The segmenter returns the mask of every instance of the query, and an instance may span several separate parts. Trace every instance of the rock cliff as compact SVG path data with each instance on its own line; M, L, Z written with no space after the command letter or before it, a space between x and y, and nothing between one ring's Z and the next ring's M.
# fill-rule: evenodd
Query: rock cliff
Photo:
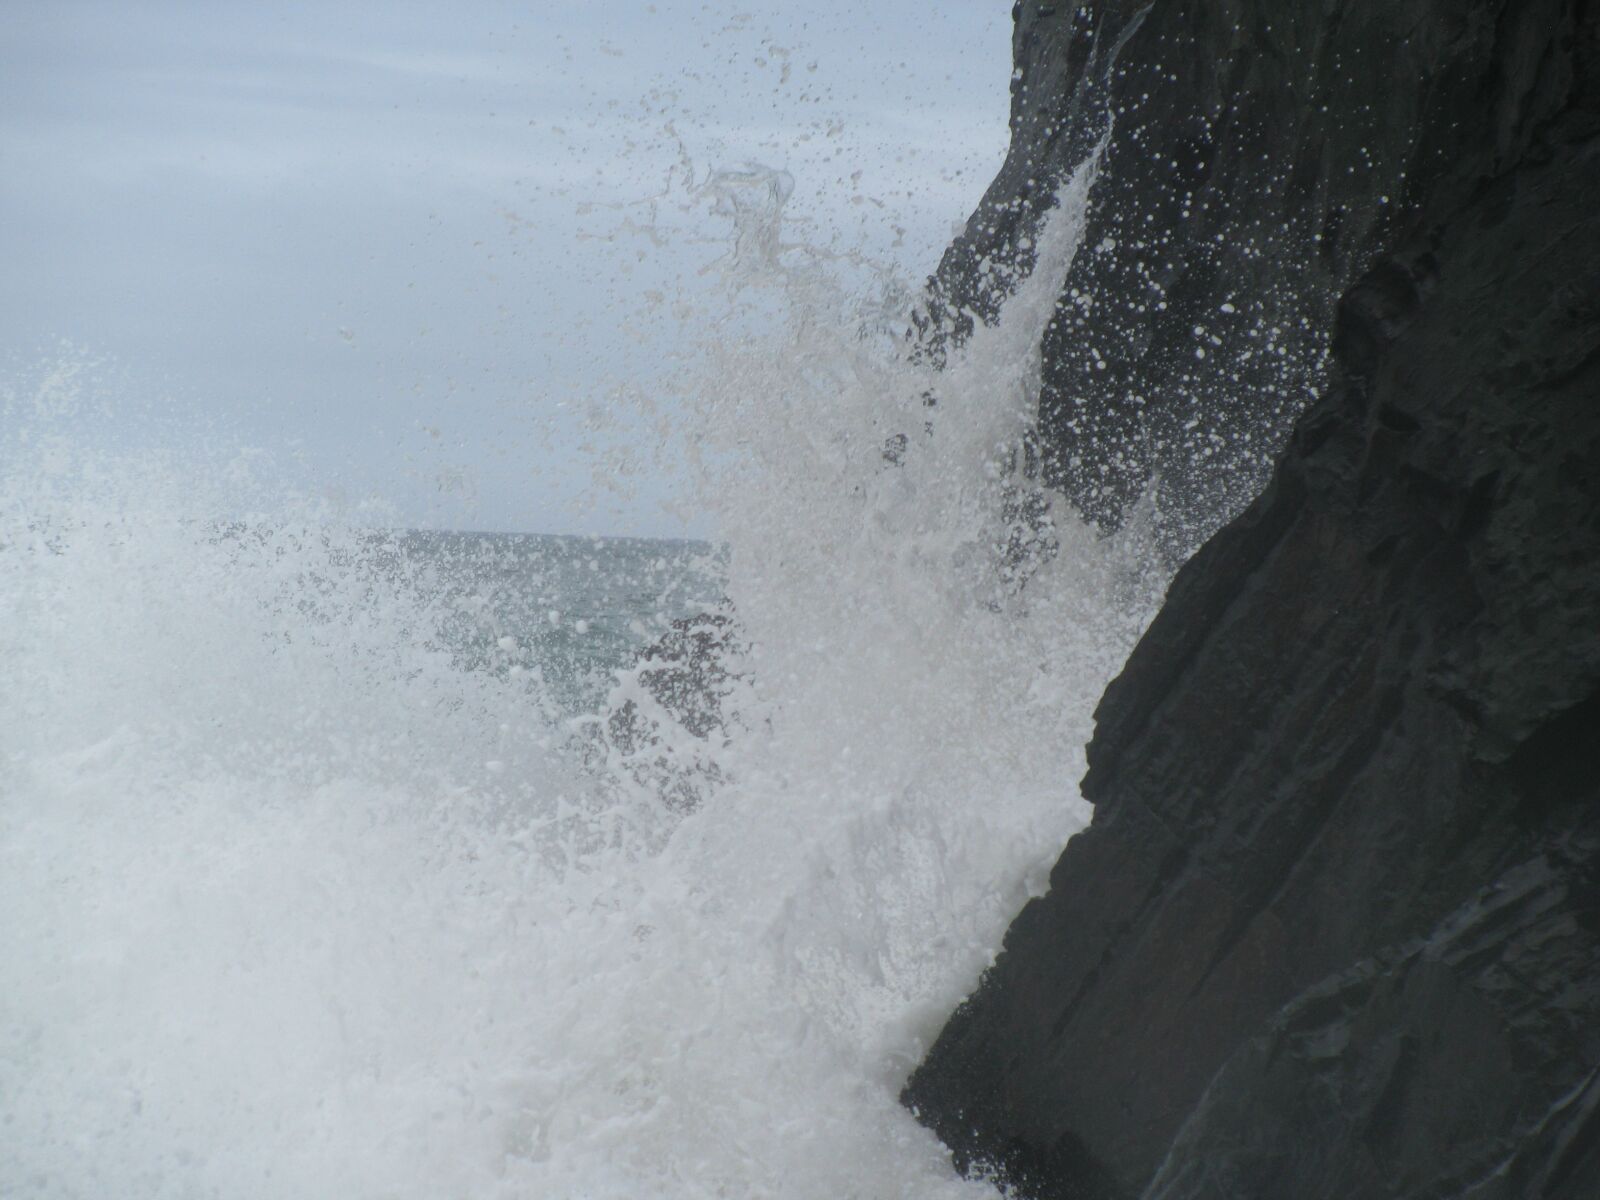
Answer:
M968 1166L995 1168L1028 1196L1190 1200L1388 1197L1573 1200L1600 1195L1600 495L1600 5L1587 0L1158 0L1153 4L1019 5L1012 157L940 273L947 322L984 317L983 284L1006 261L1026 266L1026 239L1057 170L1096 142L1114 117L1088 235L1049 336L1034 469L1094 519L1112 525L1141 487L1162 488L1173 556L1210 536L1176 576L1162 610L1101 703L1083 789L1097 813L1011 928L1000 957L908 1083L905 1099Z

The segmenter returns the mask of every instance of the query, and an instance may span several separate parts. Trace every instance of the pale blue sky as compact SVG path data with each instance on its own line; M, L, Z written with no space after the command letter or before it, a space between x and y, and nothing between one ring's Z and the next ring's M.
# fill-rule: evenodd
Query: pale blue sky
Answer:
M99 358L121 413L100 429L115 444L165 444L180 456L221 444L260 446L291 459L308 485L351 502L380 496L404 523L537 530L674 533L685 527L661 510L670 479L586 511L573 508L589 481L581 414L618 385L646 388L681 332L670 319L645 319L647 292L682 290L718 253L719 220L684 189L683 152L698 172L755 160L793 173L796 236L896 261L907 278L922 278L1003 157L1009 64L1009 0L715 3L279 3L5 0L0 48L0 371L23 380L63 353ZM654 211L646 201L671 180L674 191ZM668 237L639 233L653 214Z

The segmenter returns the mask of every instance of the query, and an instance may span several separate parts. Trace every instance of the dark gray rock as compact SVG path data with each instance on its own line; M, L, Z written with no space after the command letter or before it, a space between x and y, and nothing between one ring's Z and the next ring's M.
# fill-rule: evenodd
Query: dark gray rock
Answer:
M590 758L627 771L636 782L657 794L668 809L684 814L698 808L708 793L724 780L715 756L691 744L722 739L737 715L728 710L727 699L739 676L729 667L745 649L730 611L702 612L673 621L664 634L638 652L634 668L647 705L626 697L591 728Z
M1156 5L1122 54L1128 75L1171 76L1224 128L1252 71L1291 82L1320 78L1329 50L1361 32L1361 58L1341 51L1344 91L1294 85L1263 137L1272 158L1299 163L1303 130L1339 126L1337 104L1373 104L1406 174L1391 216L1361 206L1330 157L1313 187L1262 194L1270 212L1348 212L1336 238L1356 279L1332 310L1328 386L1299 423L1265 493L1209 541L1176 576L1162 611L1101 703L1083 789L1097 813L1054 868L1050 892L1019 914L997 962L907 1085L906 1099L967 1164L990 1163L1031 1195L1195 1200L1384 1197L1575 1200L1600 1195L1600 438L1600 6L1592 3L1240 2ZM1189 266L1195 291L1232 286L1230 269ZM1204 176L1231 190L1226 154ZM1306 276L1314 291L1339 275L1326 265ZM1177 336L1152 317L1148 346ZM1107 399L1078 389L1073 404Z
M728 612L704 612L673 621L665 634L639 652L636 662L640 682L677 724L697 738L704 738L723 728L726 718L722 705L729 687L737 677L729 668L729 660L740 651L736 626ZM626 723L630 708L611 716L614 730Z
M935 276L926 324L959 335L976 319L992 320L1017 277L1031 267L1030 241L1058 183L1097 143L1114 117L1083 243L1046 338L1043 389L1028 466L1035 479L1065 493L1078 511L1110 529L1147 490L1160 501L1162 538L1175 565L1260 492L1298 414L1326 384L1326 356L1335 303L1382 253L1416 232L1426 208L1452 206L1521 159L1541 119L1566 101L1575 54L1560 46L1575 19L1573 0L1423 0L1309 3L1302 0L1104 0L1081 4L1016 4L1011 150L998 176Z

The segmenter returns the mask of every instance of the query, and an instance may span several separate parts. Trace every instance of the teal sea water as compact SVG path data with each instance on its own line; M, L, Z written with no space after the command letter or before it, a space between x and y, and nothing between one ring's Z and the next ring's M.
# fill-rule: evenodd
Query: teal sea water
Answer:
M676 621L715 609L721 601L724 560L710 543L690 540L454 532L410 531L383 539L397 569L434 590L449 616L439 632L463 669L522 676L539 686L564 714L573 716L597 711L622 670Z

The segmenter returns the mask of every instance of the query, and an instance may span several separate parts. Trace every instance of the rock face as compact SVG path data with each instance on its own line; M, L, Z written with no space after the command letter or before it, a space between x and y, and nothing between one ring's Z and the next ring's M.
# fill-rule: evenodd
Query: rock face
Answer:
M1127 427L1126 382L1176 415L1194 394L1176 366L1194 314L1247 291L1327 332L1326 385L1296 426L1264 493L1201 548L1173 580L1164 608L1101 703L1083 789L1097 813L1011 928L999 959L907 1085L905 1099L952 1147L959 1166L988 1165L1032 1197L1563 1200L1600 1196L1600 338L1600 5L1588 0L1237 0L1200 4L1157 0L1124 44L1109 107L1130 87L1158 106L1120 116L1104 179L1119 180L1114 153L1143 158L1094 219L1106 228L1139 229L1140 188L1153 186L1157 211L1176 194L1151 179L1149 163L1186 162L1191 224L1167 226L1165 313L1138 309L1142 269L1109 251L1081 262L1078 337L1128 333L1112 366L1089 375L1061 317L1040 419L1041 466L1077 454L1050 478L1107 521L1138 474L1199 445L1150 434L1149 462L1099 469L1094 437ZM1126 33L1130 5L1019 11L1020 138L1040 138L1041 112L1082 100L1095 43L1053 32L1064 23ZM1206 480L1243 462L1224 456L1172 474L1194 501L1175 546L1236 503ZM1214 257L1193 249L1220 221L1228 230L1290 226L1276 261L1224 241ZM971 240L1023 229L1030 197L989 197ZM1188 137L1183 111L1210 123L1189 159L1173 146ZM1283 402L1250 449L1271 448ZM1217 327L1228 356L1249 330ZM1219 393L1195 401L1226 425Z
M711 746L738 717L726 707L730 690L739 677L728 666L744 651L734 619L726 610L700 613L673 621L665 633L638 653L634 665L634 695L626 696L593 727L588 750L592 762L610 760L611 768L624 770L642 786L659 796L668 809L683 814L698 808L708 792L724 780Z
M1578 19L1573 0L1534 0L1521 4L1483 0L1104 0L1080 5L1027 2L1015 6L1012 142L1005 164L936 275L930 318L956 331L994 315L1014 276L1031 267L1030 240L1059 183L1116 124L1106 144L1085 237L1045 343L1044 379L1031 470L1108 529L1143 490L1153 486L1163 509L1163 537L1177 562L1260 492L1297 416L1326 385L1328 338L1337 299L1377 258L1415 232L1428 211L1458 208L1481 181L1519 162L1543 116L1566 101L1576 49L1559 45Z

